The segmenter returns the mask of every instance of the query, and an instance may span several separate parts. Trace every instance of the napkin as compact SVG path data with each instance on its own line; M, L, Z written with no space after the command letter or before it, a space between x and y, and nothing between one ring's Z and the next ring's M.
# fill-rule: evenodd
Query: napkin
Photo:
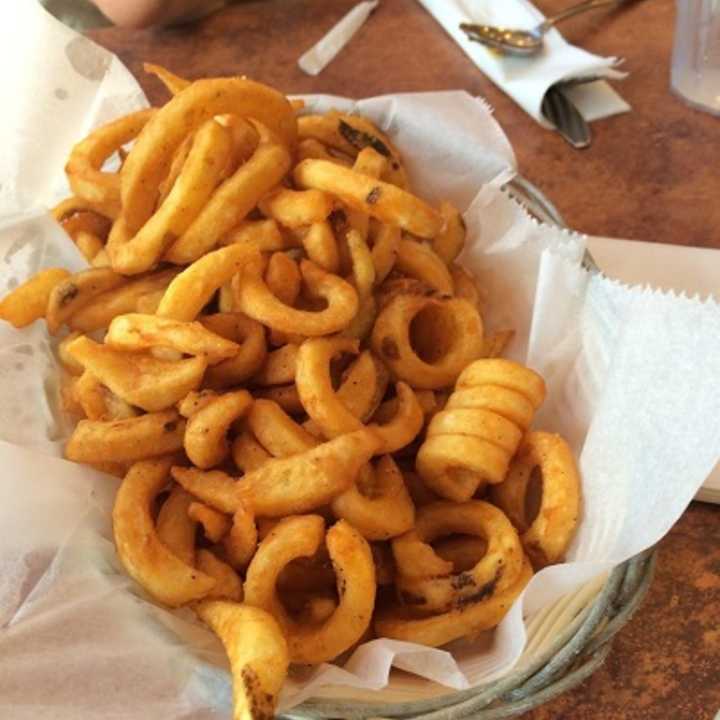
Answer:
M613 57L605 58L587 52L566 42L556 28L545 34L545 47L539 55L531 58L504 56L468 39L459 26L464 22L525 29L533 28L544 20L544 16L527 0L419 0L478 67L502 90L544 127L554 127L541 113L542 101L548 89L558 82L577 78L598 77L621 79L627 75L615 69L619 59ZM630 107L605 81L600 80L567 90L568 96L588 122L629 111Z
M358 4L352 9L311 48L299 58L298 65L306 73L314 76L320 73L335 57L352 38L379 4L379 0L367 0Z

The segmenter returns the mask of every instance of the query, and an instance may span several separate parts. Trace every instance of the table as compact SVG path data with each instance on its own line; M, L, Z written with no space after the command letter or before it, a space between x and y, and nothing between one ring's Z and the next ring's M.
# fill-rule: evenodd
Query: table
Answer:
M386 0L332 64L316 78L302 74L295 60L352 7L356 0L270 0L237 4L193 26L164 30L132 31L113 28L93 31L89 36L120 56L139 79L152 102L163 102L167 97L157 81L142 74L142 61L156 62L188 77L240 73L290 92L323 92L360 97L402 91L461 89L487 98L516 150L519 169L551 198L572 227L590 234L720 248L720 173L720 120L690 109L669 93L669 68L674 12L673 0L645 0L613 14L600 11L569 22L562 30L569 40L599 54L622 56L630 76L619 86L623 96L634 108L633 113L593 123L594 143L583 153L571 149L557 134L543 130L487 80L414 0ZM720 707L720 507L694 503L661 544L656 580L643 606L617 639L607 664L579 688L525 716L529 720L711 720ZM538 0L546 14L567 5L567 0Z

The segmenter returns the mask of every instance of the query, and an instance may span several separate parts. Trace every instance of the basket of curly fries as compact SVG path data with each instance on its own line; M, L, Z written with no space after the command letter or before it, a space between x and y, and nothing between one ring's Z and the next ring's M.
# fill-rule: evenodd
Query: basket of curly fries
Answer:
M89 468L94 482L119 482L111 500L112 555L132 592L149 609L206 637L209 629L222 643L232 678L233 717L264 719L291 708L292 715L324 717L404 716L497 718L519 714L586 678L605 659L613 637L640 603L652 576L650 548L689 501L703 472L654 490L642 512L643 531L613 508L630 508L664 470L674 473L678 443L654 436L677 410L671 400L706 413L715 396L682 386L679 401L660 387L652 398L657 423L632 416L649 369L636 348L656 342L648 317L664 316L667 334L687 332L680 319L692 312L710 327L716 309L650 294L647 298L583 270L581 239L557 230L532 246L511 239L518 222L528 237L546 232L499 188L486 188L469 207L424 198L414 185L418 162L407 163L408 146L364 114L288 98L273 88L242 77L185 80L157 66L146 66L166 85L170 98L162 107L139 110L104 123L74 144L65 168L70 195L51 210L68 246L84 259L85 268L47 266L10 289L0 301L0 318L21 333L40 332L56 357L61 414L70 425L63 458ZM618 441L618 422L631 415L634 427ZM603 336L595 327L624 328L624 336ZM672 375L676 358L662 357L659 367ZM225 706L205 693L198 707ZM641 468L650 446L652 478ZM412 674L388 675L391 664ZM521 266L532 281L512 276ZM628 490L628 466L638 486Z

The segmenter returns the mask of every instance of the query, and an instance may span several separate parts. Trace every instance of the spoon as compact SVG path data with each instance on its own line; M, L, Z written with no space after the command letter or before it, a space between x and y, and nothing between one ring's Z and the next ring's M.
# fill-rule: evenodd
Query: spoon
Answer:
M543 39L545 34L558 23L566 19L587 11L608 6L621 6L631 0L587 0L569 8L545 20L534 28L529 30L525 30L466 23L461 23L460 27L470 40L478 42L505 54L529 56L539 53L543 46Z

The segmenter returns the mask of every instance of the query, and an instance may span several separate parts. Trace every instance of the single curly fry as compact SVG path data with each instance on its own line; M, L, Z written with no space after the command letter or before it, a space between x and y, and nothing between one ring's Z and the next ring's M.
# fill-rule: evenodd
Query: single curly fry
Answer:
M184 322L156 316L133 313L129 313L113 319L104 340L105 344L121 350L135 351L156 348L170 348L185 354L204 357L212 365L237 355L240 350L239 345L208 330L200 322Z
M228 564L217 557L212 551L205 549L199 549L197 553L197 569L215 580L215 587L205 596L209 599L225 599L238 603L242 602L244 594L242 581L234 569Z
M176 484L161 507L157 517L156 526L157 535L163 545L187 565L191 567L195 565L195 547L196 521L189 516L188 510L193 501L192 496Z
M78 423L65 447L65 457L69 460L88 464L100 462L130 463L177 451L182 448L185 423L174 409L110 422L82 420Z
M293 343L288 343L279 348L268 353L262 367L251 379L252 385L265 386L283 385L295 381L299 351L299 346Z
M71 355L114 393L128 403L152 412L165 409L175 404L200 385L207 364L205 358L197 357L174 361L159 360L150 355L116 350L109 346L96 343L85 336L80 336L68 346L67 351Z
M258 531L254 517L242 503L233 515L230 531L224 536L223 545L229 561L235 568L244 568L248 565L256 551L258 543Z
M380 441L370 429L363 429L356 432L344 435L299 454L284 458L270 460L256 470L245 475L237 488L241 498L257 516L278 517L305 512L321 507L348 488L354 481L361 467L366 464L379 447Z
M368 464L354 485L332 501L331 506L335 516L348 522L367 540L386 540L406 532L413 527L415 516L415 509L407 490L402 474L390 455L383 455L375 468Z
M368 427L374 430L383 443L381 452L388 453L396 452L411 443L421 431L424 423L424 415L423 410L415 394L410 386L402 382L398 382L396 386L397 400L397 409L395 415L384 424L372 424Z
M481 501L471 501L464 503L439 502L417 509L415 528L393 541L393 551L398 573L396 583L401 597L406 598L406 602L424 611L443 612L485 599L512 586L522 572L524 555L518 534L503 512L491 504ZM412 547L420 545L423 551L435 553L430 544L434 539L456 533L480 536L487 544L486 553L471 570L456 575L451 571L441 574L428 574L418 578L418 567L410 566L408 575L407 561L417 550Z
M302 404L311 419L319 426L325 437L332 438L362 428L362 423L338 397L332 385L330 374L330 362L335 355L358 352L358 342L347 338L335 337L312 338L304 342L299 349L295 381Z
M284 608L277 593L276 584L281 570L294 558L311 556L318 550L324 534L324 520L321 516L310 515L288 518L281 520L261 544L248 569L245 587L247 604L264 608L276 618L288 640L291 662L315 664L332 660L359 640L369 625L374 607L376 586L374 564L369 544L352 526L341 520L329 529L325 538L328 552L335 570L339 601L336 610L320 625L310 626L294 621Z
M530 432L526 436L510 467L506 481L491 488L491 498L507 515L521 534L521 541L535 569L560 561L574 534L580 510L580 480L574 457L567 443L558 435L542 432ZM533 473L537 468L541 479L540 497L535 499L535 508L529 507L529 503L533 500L531 492Z
M313 294L327 300L327 308L317 311L299 310L286 305L273 295L262 277L262 264L256 261L246 268L242 274L233 279L233 289L238 307L246 314L274 330L314 337L328 334L342 330L350 324L358 309L358 296L353 286L338 276L329 274L313 263L303 260L299 266L305 283Z
M105 172L101 169L107 159L124 145L135 138L155 114L155 109L146 109L126 116L98 128L73 147L65 169L72 190L76 195L92 205L92 208L111 218L116 218L120 212L121 179L119 173Z
M157 311L158 316L183 321L193 321L218 289L235 276L249 263L262 267L261 255L257 249L241 245L235 244L208 253L194 262L173 279L168 287Z
M445 613L435 614L419 617L405 606L395 606L382 611L376 617L374 627L378 636L416 643L431 647L439 647L465 636L473 635L497 626L510 609L513 603L525 588L532 577L533 573L531 564L525 559L521 571L514 584L503 591L494 593L487 599L469 603Z
M408 192L394 185L362 174L328 161L307 159L296 165L293 171L293 178L299 187L319 189L338 198L352 207L380 220L400 227L408 232L423 238L434 238L444 226L441 215L426 203Z
M205 537L212 542L216 543L220 542L229 531L231 526L231 521L226 515L200 502L192 501L187 509L187 514L190 519L202 526Z
M191 82L173 73L162 66L151 63L143 63L143 71L149 74L155 75L172 95L176 95L189 86Z
M20 285L5 296L0 303L0 319L10 323L16 328L26 327L36 320L46 317L49 300L55 288L71 278L71 272L61 268L51 268L39 272L27 281ZM60 322L59 317L56 322Z
M191 416L187 424L184 441L185 450L192 463L202 469L208 469L221 463L229 453L229 444L226 436L231 425L248 411L253 401L252 397L245 389L219 395Z
M446 387L452 384L468 364L479 357L483 347L483 325L477 310L468 302L457 298L443 299L413 295L400 294L394 297L380 313L374 327L371 340L372 348L398 378L419 389L432 389Z
M539 408L546 396L546 388L544 380L539 374L517 362L500 358L493 359L481 359L467 366L458 378L456 386L457 390L461 390L486 385L503 387L521 394L530 402L535 410Z
M205 384L210 388L223 389L244 383L258 371L265 362L267 355L267 347L264 328L261 324L241 313L220 313L218 314L201 316L199 320L203 326L212 332L240 345L239 351L235 356L208 368L205 375Z
M233 680L233 720L268 720L274 716L278 696L286 678L289 662L287 644L280 628L271 615L258 608L221 600L207 600L198 604L196 611L222 641L229 658Z
M261 200L258 205L262 213L272 218L285 227L294 228L310 225L325 221L332 210L333 204L329 195L317 190L296 191L285 188L281 188L272 192Z
M249 432L243 430L235 439L232 444L231 453L235 464L242 473L248 473L260 467L268 460L272 457Z
M395 267L404 274L419 280L442 295L454 295L454 286L452 278L445 263L431 248L424 244L413 240L402 238L398 245Z
M215 580L184 562L163 545L157 534L150 509L155 498L167 483L173 458L159 458L135 463L128 472L118 490L113 510L113 530L118 556L129 575L157 600L172 607L177 607L206 596L214 587Z
M45 315L48 331L52 336L58 333L63 324L69 323L74 315L98 296L127 282L122 276L107 268L95 268L79 272L53 284L48 297ZM76 326L72 329L81 329ZM29 283L22 287L28 287Z
M278 404L268 400L256 399L248 415L247 424L249 428L263 447L274 457L287 457L308 451L318 445L320 442L288 416Z
M466 234L466 226L462 215L450 202L444 201L439 205L439 210L444 220L443 230L432 240L432 246L435 253L449 266L463 250Z

